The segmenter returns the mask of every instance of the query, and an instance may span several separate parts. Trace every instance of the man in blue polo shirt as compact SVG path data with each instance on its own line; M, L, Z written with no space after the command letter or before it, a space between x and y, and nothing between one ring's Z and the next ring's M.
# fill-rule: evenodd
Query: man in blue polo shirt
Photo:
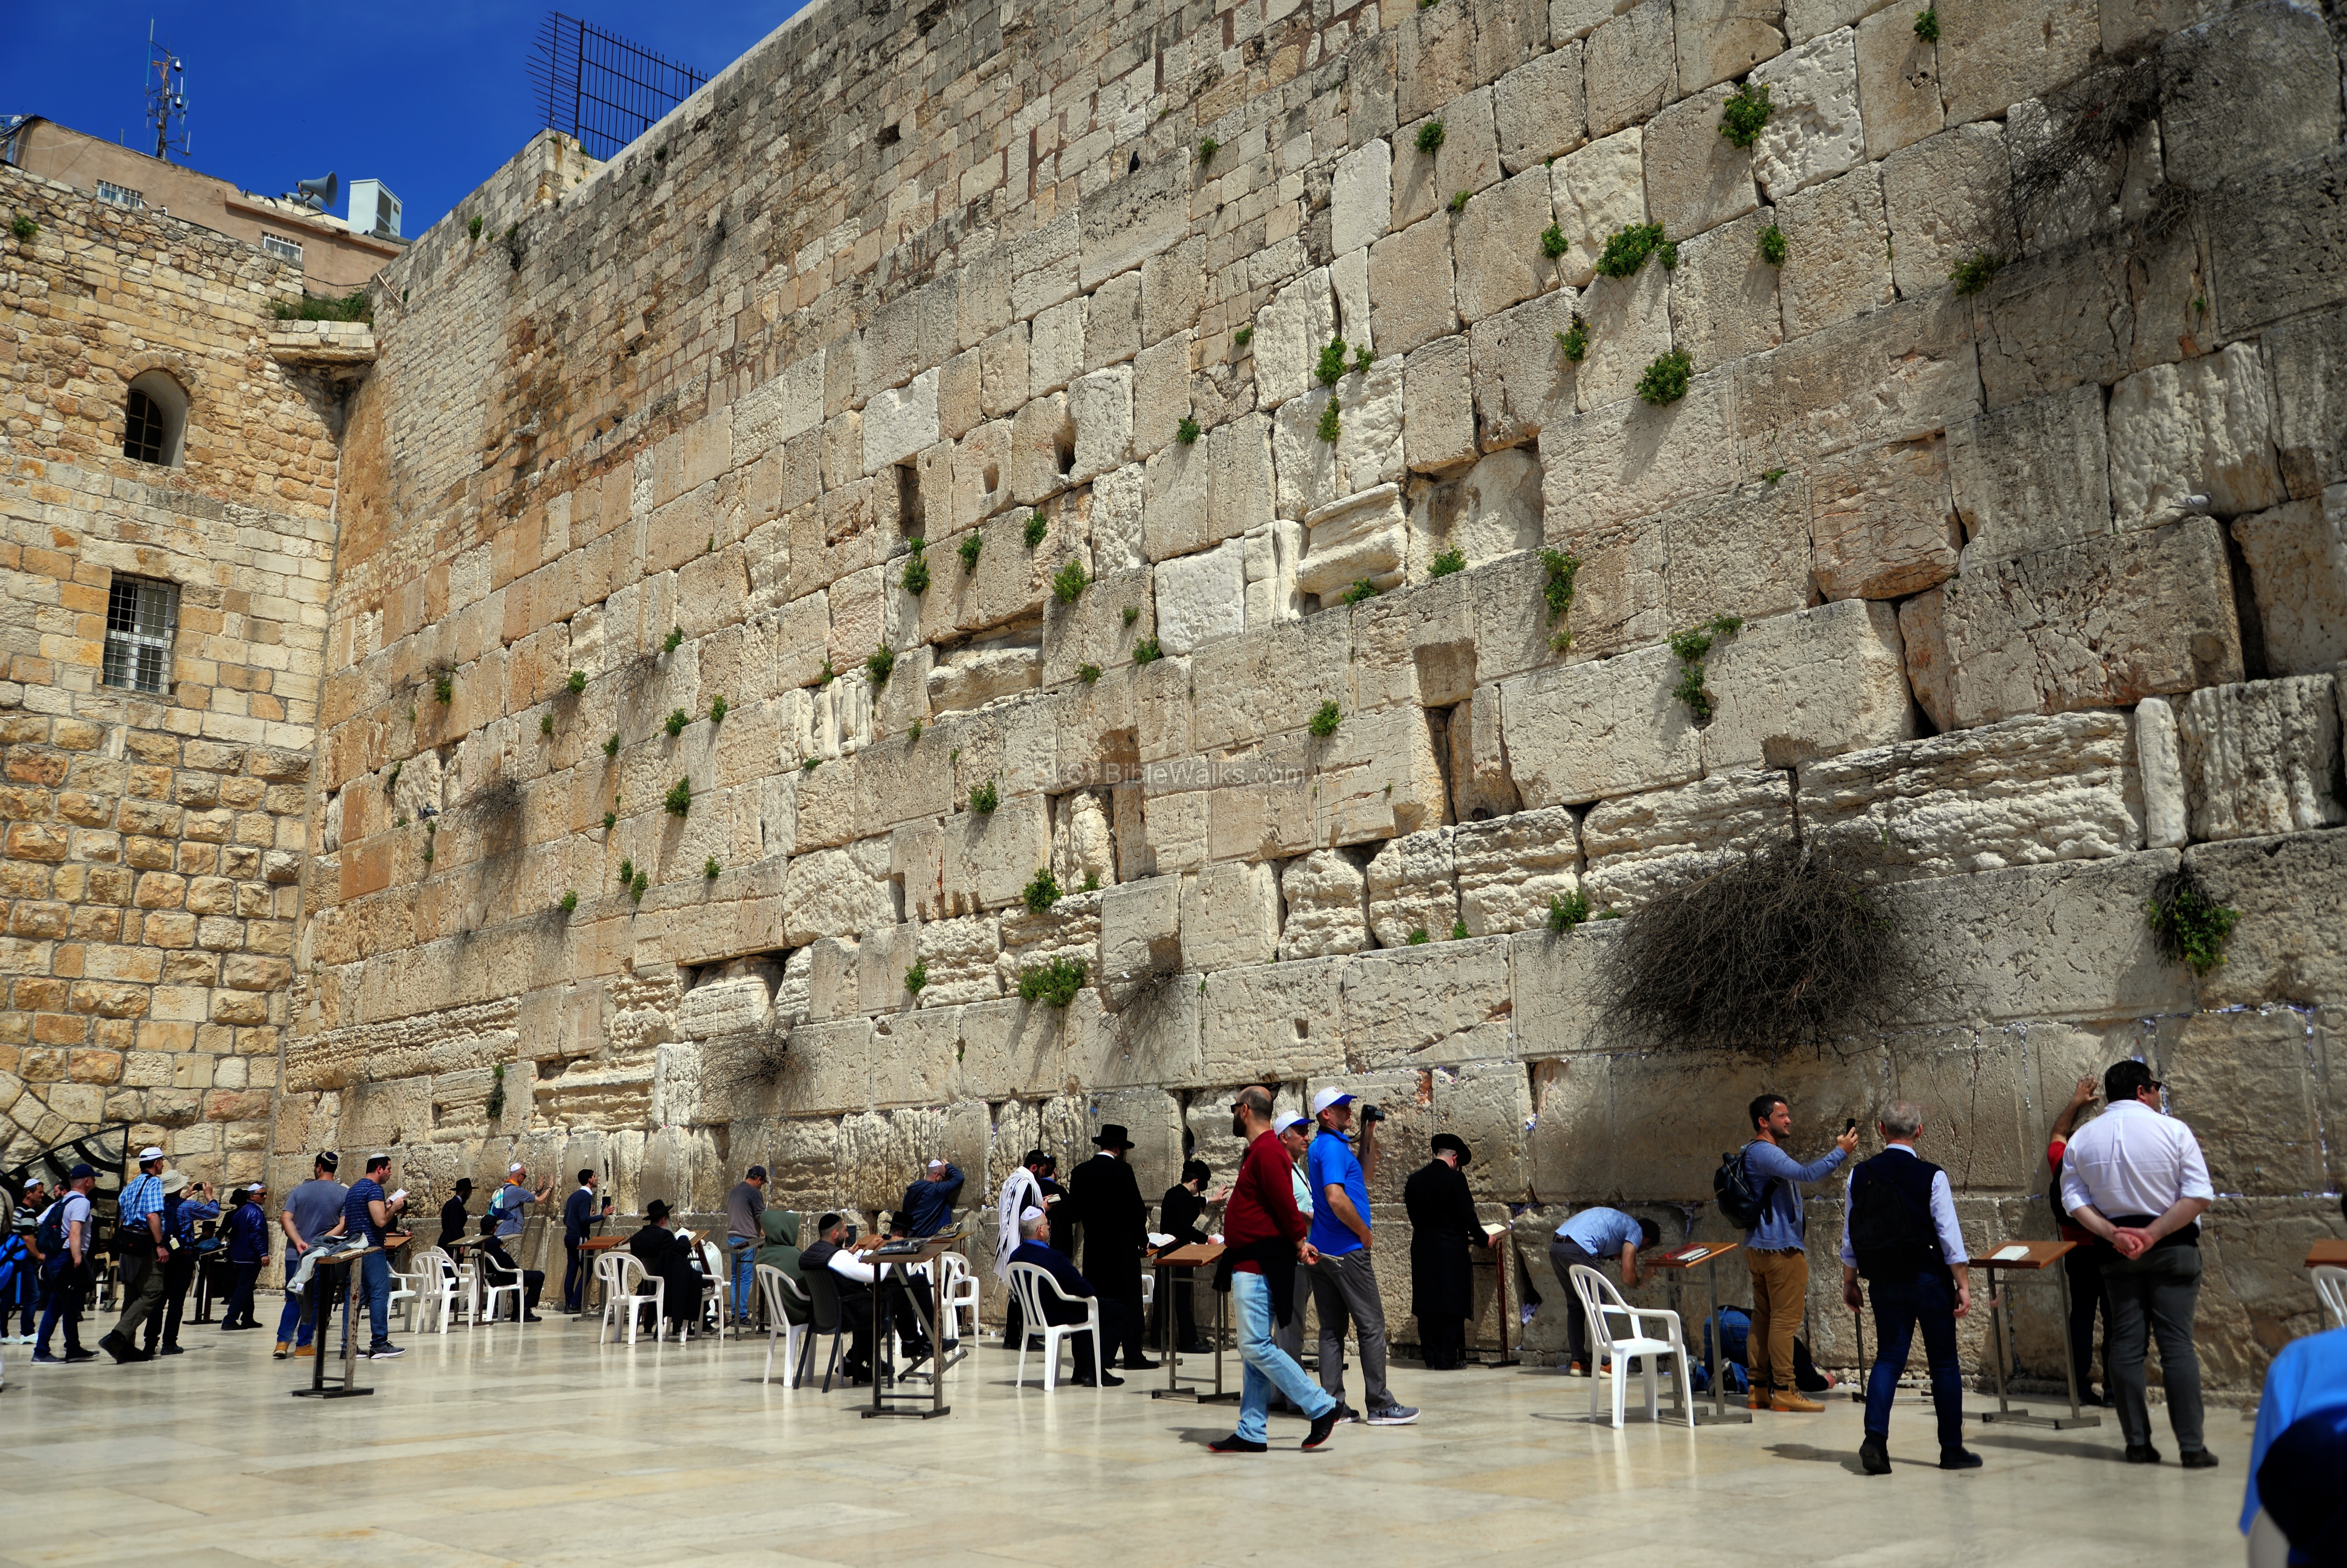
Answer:
M1333 1087L1321 1090L1311 1102L1317 1129L1307 1156L1307 1176L1315 1198L1308 1238L1320 1255L1310 1266L1320 1329L1318 1371L1323 1389L1343 1404L1343 1337L1348 1317L1358 1334L1366 1389L1368 1424L1401 1425L1416 1421L1419 1410L1397 1403L1386 1384L1386 1324L1370 1255L1373 1241L1365 1168L1346 1137L1353 1120L1352 1095ZM1377 1162L1372 1120L1365 1121L1360 1142L1370 1165Z
M1590 1354L1590 1328L1578 1295L1572 1286L1570 1270L1576 1266L1601 1268L1605 1260L1619 1256L1624 1288L1636 1288L1641 1279L1636 1261L1638 1248L1656 1245L1660 1235L1654 1224L1613 1208L1599 1206L1581 1210L1553 1233L1550 1249L1551 1261L1565 1296L1570 1370L1595 1375L1596 1368Z
M375 1154L368 1158L363 1178L352 1185L345 1201L340 1232L346 1239L371 1248L360 1261L362 1287L369 1311L372 1342L366 1353L371 1359L392 1359L404 1352L388 1338L387 1314L392 1273L384 1246L392 1217L405 1204L405 1194L395 1200L389 1198L381 1184L393 1163L390 1154ZM346 1317L344 1330L346 1338L353 1327Z

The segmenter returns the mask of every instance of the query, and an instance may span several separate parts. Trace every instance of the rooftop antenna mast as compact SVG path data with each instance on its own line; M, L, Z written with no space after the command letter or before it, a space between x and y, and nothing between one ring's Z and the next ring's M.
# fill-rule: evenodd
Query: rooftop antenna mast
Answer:
M147 120L155 129L155 157L168 163L174 150L184 159L191 155L191 138L187 126L187 100L184 63L155 38L155 24L151 18L145 87L148 104Z

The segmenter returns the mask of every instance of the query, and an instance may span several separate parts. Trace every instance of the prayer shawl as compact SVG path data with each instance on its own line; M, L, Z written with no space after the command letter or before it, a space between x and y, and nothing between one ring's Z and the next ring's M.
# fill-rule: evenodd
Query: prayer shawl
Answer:
M1042 1208L1044 1197L1034 1173L1022 1166L1012 1173L1004 1182L998 1208L999 1225L995 1272L998 1278L1008 1281L1011 1255L1020 1245L1020 1218L1028 1207Z

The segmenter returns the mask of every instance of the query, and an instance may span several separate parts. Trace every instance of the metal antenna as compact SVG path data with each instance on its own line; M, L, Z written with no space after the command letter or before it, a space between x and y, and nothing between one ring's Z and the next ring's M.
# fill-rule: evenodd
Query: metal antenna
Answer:
M156 39L154 21L151 17L145 84L149 122L155 129L155 157L168 163L174 150L183 159L191 156L191 138L187 126L187 100L184 63ZM173 131L174 121L177 126L176 147Z

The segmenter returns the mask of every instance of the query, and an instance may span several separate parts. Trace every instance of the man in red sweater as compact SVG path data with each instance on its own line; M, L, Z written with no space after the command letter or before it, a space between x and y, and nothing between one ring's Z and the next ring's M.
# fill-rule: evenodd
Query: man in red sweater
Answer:
M1311 1419L1310 1430L1301 1447L1308 1450L1322 1447L1337 1422L1341 1406L1273 1341L1274 1326L1302 1308L1294 1298L1295 1264L1314 1265L1318 1255L1307 1239L1307 1225L1295 1203L1291 1160L1269 1125L1274 1102L1268 1091L1256 1085L1242 1090L1232 1105L1233 1131L1248 1147L1230 1189L1224 1223L1225 1246L1215 1286L1233 1295L1239 1349L1245 1368L1241 1416L1235 1434L1208 1446L1216 1453L1264 1453L1269 1389L1273 1384Z

